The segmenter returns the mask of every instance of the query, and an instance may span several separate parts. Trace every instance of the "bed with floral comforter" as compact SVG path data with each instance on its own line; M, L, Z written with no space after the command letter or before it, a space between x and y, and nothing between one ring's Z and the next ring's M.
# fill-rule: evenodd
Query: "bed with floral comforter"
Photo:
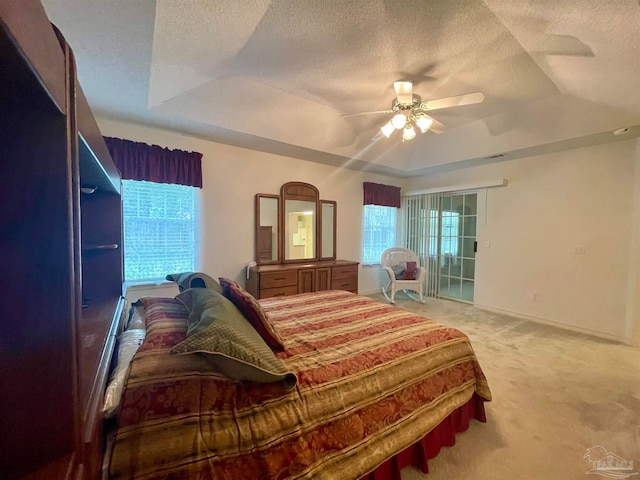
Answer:
M459 330L441 325L413 313L344 291L329 291L259 300L273 328L283 340L285 350L274 354L298 377L294 388L285 388L280 382L265 384L232 380L214 370L205 355L170 355L171 348L185 338L188 311L175 299L145 299L147 337L133 360L124 395L110 470L110 478L231 479L355 479L373 475L386 461L417 444L442 423L473 403L474 417L484 422L483 401L491 400L490 390L468 338Z

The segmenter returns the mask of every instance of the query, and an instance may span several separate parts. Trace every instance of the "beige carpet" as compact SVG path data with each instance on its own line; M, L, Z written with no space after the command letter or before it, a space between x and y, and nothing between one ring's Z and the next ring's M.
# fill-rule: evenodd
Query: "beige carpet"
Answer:
M428 299L425 305L409 300L402 294L397 294L397 306L424 315L437 322L458 328L469 336L491 387L494 401L486 404L487 424L473 420L467 432L458 434L455 447L443 448L437 457L429 461L430 473L426 475L414 468L403 469L402 480L511 480L557 480L620 478L603 476L604 471L600 470L587 474L595 465L588 461L609 452L633 464L629 478L640 480L640 349L585 335L489 312L465 304L443 300ZM584 458L588 449L597 446L604 448L592 450L592 457ZM384 297L373 295L382 302Z

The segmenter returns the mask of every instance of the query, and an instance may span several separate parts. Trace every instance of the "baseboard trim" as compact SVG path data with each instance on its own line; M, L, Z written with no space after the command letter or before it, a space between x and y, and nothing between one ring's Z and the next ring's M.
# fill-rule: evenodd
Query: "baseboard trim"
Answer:
M568 330L622 343L633 346L631 339L601 332L587 328L580 327L562 322L543 318L508 310L480 304L474 302L474 306L483 310L495 313L503 314L511 316L536 323L548 325Z
M605 339L632 346L636 346L631 339L609 334L602 332L565 323L508 310L494 307L477 303L468 303L478 308L495 313L504 314L524 320L531 321L537 323L553 326L560 328ZM381 293L381 289L364 292L359 292L360 295L366 296ZM424 297L427 298L434 298L432 297Z
M365 292L359 291L358 294L363 296L367 296L380 293L381 295L381 288L378 288L378 289Z

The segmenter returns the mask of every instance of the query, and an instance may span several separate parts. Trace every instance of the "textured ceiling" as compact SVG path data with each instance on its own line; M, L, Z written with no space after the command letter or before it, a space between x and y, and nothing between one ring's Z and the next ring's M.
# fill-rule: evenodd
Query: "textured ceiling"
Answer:
M504 153L503 159L640 136L640 9L637 0L483 0L296 0L42 0L51 19L63 32L76 54L80 81L95 112L102 117L164 128L217 141L318 162L403 176L422 174L494 161L485 158ZM394 98L393 81L410 80L424 101L479 91L485 95L485 103L432 111L431 116L448 127L440 135L430 132L403 143L398 132L388 139L371 140L391 114L344 117L340 114L389 109ZM613 136L612 130L630 126L627 136Z

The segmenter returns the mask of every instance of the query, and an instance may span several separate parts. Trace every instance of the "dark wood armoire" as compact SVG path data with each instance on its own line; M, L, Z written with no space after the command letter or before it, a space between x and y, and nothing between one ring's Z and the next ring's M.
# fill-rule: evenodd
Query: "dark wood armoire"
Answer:
M0 0L0 419L0 478L99 479L103 451L101 406L116 334L123 317L122 281L123 277L121 180L77 80L73 52L60 33L50 23L39 0Z

